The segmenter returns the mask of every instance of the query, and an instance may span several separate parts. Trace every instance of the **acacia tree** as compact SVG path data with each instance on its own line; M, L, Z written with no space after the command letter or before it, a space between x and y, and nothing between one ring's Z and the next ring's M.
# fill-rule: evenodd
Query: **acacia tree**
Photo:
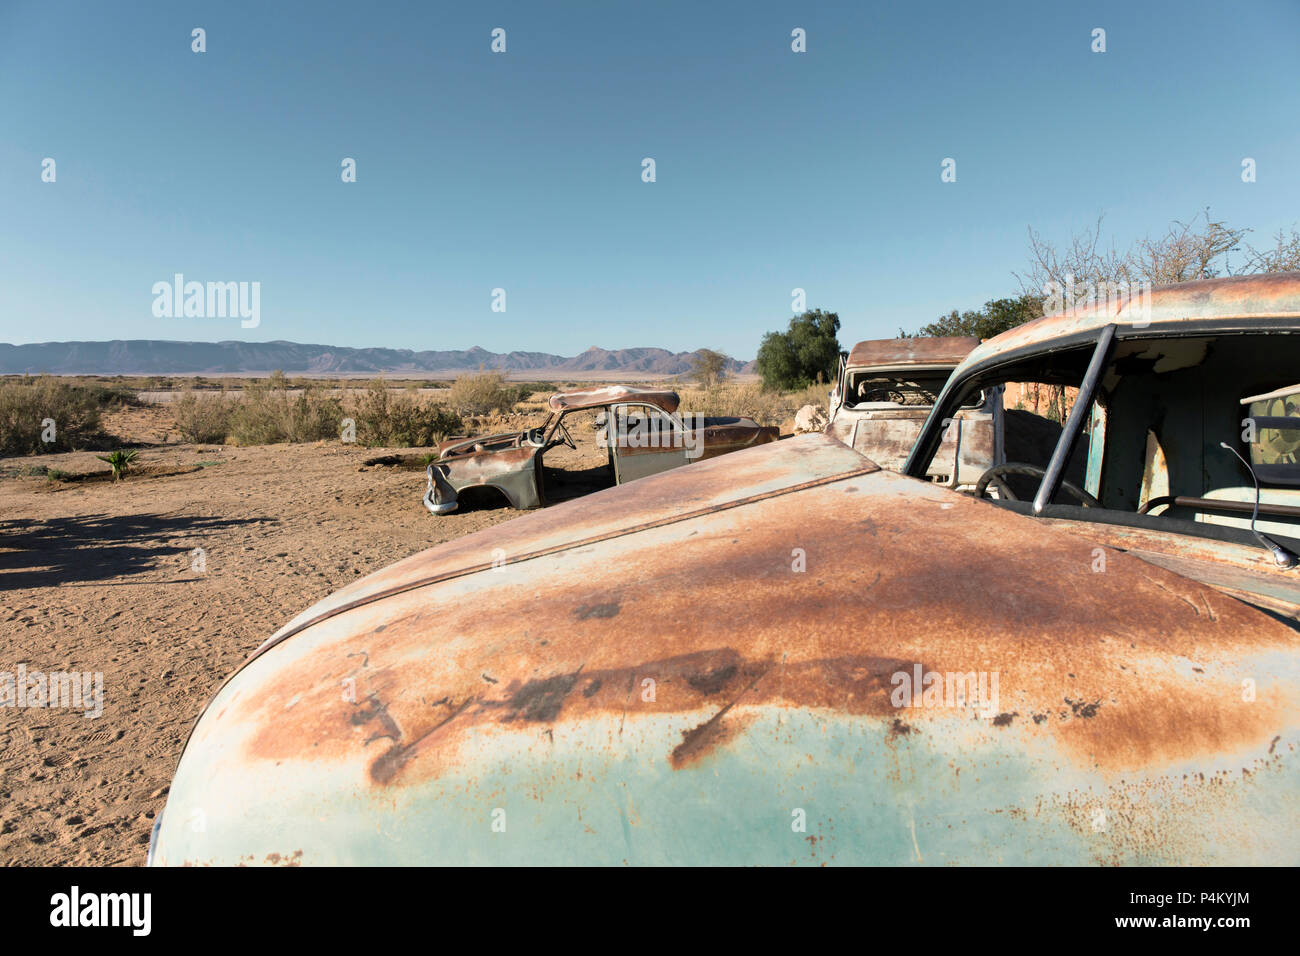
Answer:
M719 352L709 349L700 349L694 353L691 359L692 369L692 376L701 384L707 387L721 382L726 376L727 356Z
M837 334L841 323L837 313L813 309L791 319L786 332L768 332L759 346L756 365L765 387L786 390L801 389L815 383L830 382L835 375L840 349Z
M1275 244L1272 249L1258 250L1248 244L1248 271L1256 273L1270 273L1300 271L1300 232L1293 226L1288 233L1280 229L1275 236Z
M1224 274L1233 275L1228 255L1240 249L1242 238L1251 230L1228 227L1224 222L1210 220L1208 209L1201 214L1205 225L1198 229L1195 216L1187 222L1174 221L1164 235L1154 240L1147 238L1138 241L1130 254L1130 269L1154 287L1211 278Z
M1234 270L1231 254L1239 251L1250 229L1231 227L1223 221L1211 219L1208 208L1185 221L1174 221L1162 236L1138 239L1124 254L1117 251L1112 240L1109 250L1101 243L1102 219L1100 215L1093 227L1072 235L1068 243L1059 246L1029 228L1030 265L1023 275L1017 273L1024 293L1044 295L1049 285L1065 292L1063 304L1066 309L1105 286L1143 282L1152 288L1226 275L1281 271L1300 267L1300 235L1293 229L1290 238L1279 231L1275 249L1262 252L1249 247L1244 263Z

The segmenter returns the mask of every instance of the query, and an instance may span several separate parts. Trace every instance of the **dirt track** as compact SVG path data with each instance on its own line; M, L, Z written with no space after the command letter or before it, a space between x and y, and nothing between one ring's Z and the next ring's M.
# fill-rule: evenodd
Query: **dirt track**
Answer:
M439 542L509 519L518 513L501 508L432 518L419 504L425 481L420 471L361 465L383 451L334 444L237 448L173 446L142 451L139 473L118 484L99 479L62 482L13 474L45 465L73 473L104 473L106 466L88 452L2 461L0 481L0 671L103 672L103 715L88 719L81 709L0 707L0 861L9 864L143 864L149 834L191 723L215 689L252 649L295 614L350 580ZM204 569L197 569L195 549L201 547Z

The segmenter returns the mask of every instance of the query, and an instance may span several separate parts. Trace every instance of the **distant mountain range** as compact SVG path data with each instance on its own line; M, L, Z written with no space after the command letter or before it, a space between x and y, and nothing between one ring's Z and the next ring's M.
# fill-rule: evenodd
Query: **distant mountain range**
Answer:
M425 351L379 348L351 348L277 341L267 342L224 341L215 343L150 340L117 340L37 343L21 345L0 343L0 374L195 375L265 374L278 369L294 375L359 375L384 373L417 376L495 368L536 378L542 375L575 378L609 377L627 373L640 378L690 374L695 352L672 352L658 348L605 349L593 347L574 357L535 352L494 353L478 347L465 350ZM755 363L728 359L728 373L752 374Z

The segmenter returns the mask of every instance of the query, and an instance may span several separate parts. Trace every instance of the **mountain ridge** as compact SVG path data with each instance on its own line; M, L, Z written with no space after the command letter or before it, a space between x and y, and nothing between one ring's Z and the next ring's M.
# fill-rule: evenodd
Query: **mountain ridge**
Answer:
M621 373L668 376L689 374L697 352L671 352L663 348L647 347L609 350L594 345L576 356L517 350L498 354L477 346L462 350L423 350L346 347L275 340L268 342L189 342L169 340L139 339L125 340L49 342L18 345L0 342L0 374L186 375L265 374L278 369L298 375L427 374L474 371L481 368L515 372L568 374ZM732 374L751 374L755 363L728 358L725 370Z

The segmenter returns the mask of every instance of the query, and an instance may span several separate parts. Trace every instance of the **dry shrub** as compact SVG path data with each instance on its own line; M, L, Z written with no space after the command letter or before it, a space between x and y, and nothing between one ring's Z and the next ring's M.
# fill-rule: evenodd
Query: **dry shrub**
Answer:
M414 389L395 393L381 378L372 381L352 404L358 442L369 446L392 447L432 447L450 435L459 433L463 427L460 417L436 402L420 400Z
M194 443L223 443L230 432L237 401L223 392L207 392L197 393L191 388L187 387L173 405L173 410L179 432L186 441Z
M534 386L507 386L504 374L498 371L481 371L476 374L459 376L451 384L446 401L447 406L460 415L485 415L495 411L510 412L515 404L533 391Z
M0 455L47 453L85 447L100 439L100 395L85 386L67 384L45 374L39 377L6 382L0 386ZM53 420L53 440L46 442L41 439L50 435L46 420Z
M256 383L246 388L231 416L230 434L239 445L251 445L314 441L339 437L344 416L341 400L318 386L309 386L291 393L283 372L275 372L267 383Z

